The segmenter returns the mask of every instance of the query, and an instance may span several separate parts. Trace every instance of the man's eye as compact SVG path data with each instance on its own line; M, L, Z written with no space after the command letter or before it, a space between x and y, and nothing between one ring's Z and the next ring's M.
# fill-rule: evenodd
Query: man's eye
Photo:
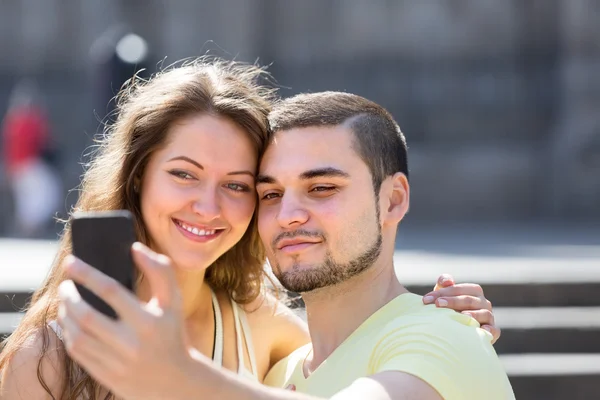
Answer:
M312 192L326 192L330 191L335 190L335 187L331 186L316 186L311 189Z
M270 192L272 193L267 193L262 196L261 199L264 200L270 200L276 198L280 196L278 193Z

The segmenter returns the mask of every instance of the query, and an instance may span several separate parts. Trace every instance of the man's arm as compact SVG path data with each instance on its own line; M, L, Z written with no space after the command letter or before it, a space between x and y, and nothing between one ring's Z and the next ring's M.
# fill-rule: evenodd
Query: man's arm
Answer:
M424 381L412 375L406 373L395 371L387 371L372 376L358 379L351 385L332 397L332 400L346 400L361 399L384 400L410 400L414 399L427 400L443 400L439 393Z
M133 254L134 260L148 279L155 295L148 304L142 305L136 297L111 278L73 258L67 258L64 267L67 275L88 288L114 308L121 319L113 320L98 312L82 300L72 281L67 280L61 283L59 293L61 299L59 321L63 329L66 348L71 357L86 369L91 376L121 398L150 400L203 398L265 400L315 400L316 398L291 391L266 387L218 367L209 359L201 354L190 353L185 344L181 301L172 267L166 257L157 255L141 244L135 244ZM395 358L383 357L371 377L359 379L337 395L336 399L368 398L373 399L439 399L434 390L414 375L404 372ZM401 337L384 348L396 349Z
M320 398L292 391L267 387L240 377L229 371L219 369L199 358L192 369L197 371L184 381L189 385L180 386L181 391L174 394L173 399L188 399L193 394L208 394L212 397L224 400L235 400L239 399L254 400L316 400ZM331 397L332 400L443 400L441 396L430 386L422 380L410 374L394 371L387 371L370 376L358 379L349 386Z

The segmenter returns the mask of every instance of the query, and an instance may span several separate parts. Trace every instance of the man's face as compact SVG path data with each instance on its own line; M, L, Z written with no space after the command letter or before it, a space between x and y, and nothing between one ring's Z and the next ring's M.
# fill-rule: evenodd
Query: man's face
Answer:
M277 133L263 158L257 183L259 203L259 232L267 250L267 254L275 275L286 289L296 292L306 292L340 283L369 268L379 256L382 241L378 202L373 187L370 171L352 147L353 135L349 128L339 127L313 127L294 129Z

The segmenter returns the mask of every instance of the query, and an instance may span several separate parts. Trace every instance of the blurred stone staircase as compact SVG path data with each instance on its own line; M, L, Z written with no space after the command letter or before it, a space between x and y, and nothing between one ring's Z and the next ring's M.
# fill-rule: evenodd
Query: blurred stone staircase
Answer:
M489 284L483 285L487 297L493 303L497 322L503 331L501 337L494 347L501 358L508 373L517 399L571 400L597 398L600 387L600 294L600 276L593 282L538 284L531 283L515 284ZM412 286L411 290L423 294L430 290L430 286Z
M569 255L567 250L562 250L562 256L551 254L551 248L559 249L558 243L538 251L530 250L527 257L518 254L506 244L502 254L494 254L484 243L499 242L493 235L473 231L471 238L488 238L475 244L470 254L463 254L458 247L464 248L464 232L451 235L439 230L430 234L425 229L420 232L409 229L410 233L401 235L399 242L404 244L404 248L396 253L397 274L412 292L424 294L430 291L437 276L443 272L452 273L458 282L474 281L482 284L487 298L492 301L497 321L502 330L502 335L495 347L508 373L518 400L571 400L596 398L600 389L600 292L600 246L586 245L575 246L576 254ZM53 242L0 240L0 331L4 336L10 333L21 317L20 311L25 307L33 288L37 287L46 273L56 248ZM597 240L597 234L580 232L581 237L573 237L574 242L586 236L591 244ZM512 235L513 241L524 241L523 236L528 236L521 231ZM420 249L418 243L425 243L424 237L429 240ZM448 249L442 248L440 242L447 243ZM456 251L453 255L449 249Z

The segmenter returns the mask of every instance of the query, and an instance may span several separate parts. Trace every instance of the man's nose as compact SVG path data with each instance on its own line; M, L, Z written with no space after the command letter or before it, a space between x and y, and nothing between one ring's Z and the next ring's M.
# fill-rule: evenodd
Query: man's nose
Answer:
M280 201L280 207L277 214L277 220L281 227L287 228L296 225L302 225L308 220L309 214L305 207L297 196L288 192L283 195Z

